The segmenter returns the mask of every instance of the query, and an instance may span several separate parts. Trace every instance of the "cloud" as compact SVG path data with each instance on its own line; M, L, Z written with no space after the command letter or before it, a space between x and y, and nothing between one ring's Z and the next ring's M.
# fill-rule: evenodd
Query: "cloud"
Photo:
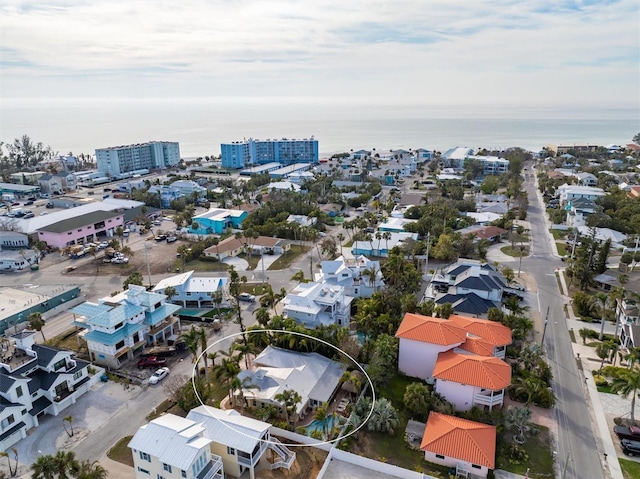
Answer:
M3 95L17 97L56 95L81 96L207 96L220 93L234 97L249 96L355 97L370 101L427 102L579 102L591 97L622 103L638 100L639 75L637 65L640 48L637 32L638 5L636 0L537 0L525 1L400 0L298 1L225 0L188 2L91 0L39 1L4 0L0 6L0 58ZM614 77L617 87L613 92L607 84Z

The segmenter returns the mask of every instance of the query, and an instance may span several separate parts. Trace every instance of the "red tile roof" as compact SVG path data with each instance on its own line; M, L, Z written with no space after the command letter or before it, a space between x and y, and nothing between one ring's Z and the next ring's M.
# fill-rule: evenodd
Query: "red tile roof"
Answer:
M434 412L430 412L421 444L422 451L427 451L485 467L495 469L496 439L496 428L497 427Z
M486 341L482 338L478 337L467 337L466 342L459 346L459 348L473 353L478 355L485 356L493 356L495 352L494 346Z
M396 333L395 337L442 345L452 345L465 342L466 337L466 331L452 322L445 319L419 315L410 313L406 313Z
M461 354L450 350L439 354L434 368L433 377L439 379L475 386L495 391L504 389L510 385L511 381L511 366L499 358L493 357L481 356L473 354Z
M496 346L506 346L512 344L512 334L509 328L498 322L490 321L486 319L468 317L457 315L451 315L448 319L472 334L481 338L487 343Z

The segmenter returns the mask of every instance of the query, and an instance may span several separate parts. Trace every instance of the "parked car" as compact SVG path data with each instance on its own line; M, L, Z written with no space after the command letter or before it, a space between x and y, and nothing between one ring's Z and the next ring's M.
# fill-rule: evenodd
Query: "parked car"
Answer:
M154 372L154 373L149 379L149 383L152 384L156 384L166 377L169 373L170 371L168 367L162 367Z
M34 201L32 200L28 200L30 201L26 201L24 204L24 206L29 206L34 204Z
M623 439L621 442L621 446L622 450L626 455L631 456L640 456L640 441L635 440Z
M161 234L156 236L155 237L155 241L159 242L167 239L167 236L163 234Z
M99 249L106 249L109 245L110 244L106 241L102 241L97 247Z
M241 293L238 297L238 298L240 301L251 302L255 302L255 296L251 294L247 293Z
M159 358L155 356L147 356L149 357L142 358L138 361L137 365L139 369L147 368L164 367L166 364L166 359L162 358Z
M629 440L640 441L640 427L634 426L614 426L613 430L616 435L619 439L625 439Z
M46 208L50 209L54 208L54 207L53 203L49 202L46 204Z
M28 213L26 213L23 218L26 219L33 218L35 216L34 213L30 212Z
M31 196L27 198L27 200L32 201L36 201L37 198L35 196Z
M166 238L166 242L169 243L171 243L177 241L177 237L175 236L170 236Z

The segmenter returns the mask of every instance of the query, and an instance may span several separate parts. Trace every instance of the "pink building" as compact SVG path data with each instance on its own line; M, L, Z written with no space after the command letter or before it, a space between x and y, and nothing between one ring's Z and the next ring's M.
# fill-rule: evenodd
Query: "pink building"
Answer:
M84 244L99 241L105 238L110 238L114 236L116 228L124 226L124 214L110 211L95 211L57 222L46 226L38 230L38 240L44 242L51 247L60 248L77 244Z

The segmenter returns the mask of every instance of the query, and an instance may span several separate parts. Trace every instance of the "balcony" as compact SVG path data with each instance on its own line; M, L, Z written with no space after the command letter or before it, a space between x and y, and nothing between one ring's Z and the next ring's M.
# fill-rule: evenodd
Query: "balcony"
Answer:
M504 390L497 391L487 391L480 393L476 393L474 396L474 405L479 405L488 406L491 408L496 406L500 406L503 404L504 396Z
M212 460L208 462L206 466L200 472L196 477L196 479L224 479L223 466L222 459L218 456L212 454Z

